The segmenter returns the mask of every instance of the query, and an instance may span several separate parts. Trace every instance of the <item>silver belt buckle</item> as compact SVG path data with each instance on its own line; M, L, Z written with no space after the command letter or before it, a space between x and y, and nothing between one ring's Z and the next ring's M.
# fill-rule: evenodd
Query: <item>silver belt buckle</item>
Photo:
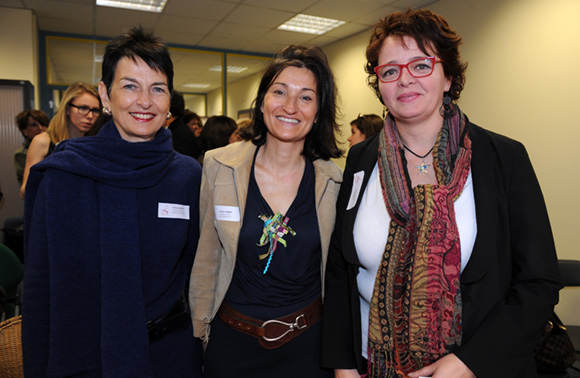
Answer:
M307 327L305 320L305 315L301 314L295 318L294 323L283 322L279 320L275 319L269 320L264 322L261 327L264 328L269 324L279 324L289 327L283 334L279 336L274 338L269 338L263 335L262 337L265 341L272 342L279 340L289 333L294 331L303 329ZM303 324L299 324L300 320L304 320Z

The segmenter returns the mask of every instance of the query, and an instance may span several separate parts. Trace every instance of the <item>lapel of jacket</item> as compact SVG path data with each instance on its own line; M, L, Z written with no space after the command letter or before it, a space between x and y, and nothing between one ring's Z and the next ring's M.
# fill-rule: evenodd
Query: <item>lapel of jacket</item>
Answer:
M494 249L495 239L495 235L494 231L495 225L495 210L494 199L497 195L497 186L494 174L495 154L491 147L489 138L481 128L469 123L469 133L472 143L472 155L471 168L476 212L477 228L477 235L471 256L468 263L461 275L461 283L464 284L474 282L478 280L485 274L489 267L490 260L488 253Z
M344 177L344 184L349 192L347 194L348 198L348 202L352 205L351 201L356 201L352 208L339 210L345 211L343 221L343 247L344 255L348 262L356 265L360 265L355 247L353 235L354 225L362 197L364 193L370 177L378 158L378 153L379 139L377 134L370 139L360 143L360 146L356 146L348 153L353 155L348 161L353 165L349 171L349 177ZM354 183L354 176L362 174L362 184Z
M224 249L228 255L235 259L241 227L243 222L249 184L249 180L253 158L256 147L252 142L242 142L239 144L225 149L220 153L214 155L214 159L223 166L219 169L214 185L214 197L215 205L224 205L237 207L239 211L239 221L222 221L216 220L218 230L220 237L224 244Z
M331 235L334 228L336 209L336 200L338 196L339 186L342 181L342 172L336 164L330 161L326 161L318 159L313 162L315 173L315 202L322 253L321 260L321 273L323 292L324 294L324 279L330 241Z

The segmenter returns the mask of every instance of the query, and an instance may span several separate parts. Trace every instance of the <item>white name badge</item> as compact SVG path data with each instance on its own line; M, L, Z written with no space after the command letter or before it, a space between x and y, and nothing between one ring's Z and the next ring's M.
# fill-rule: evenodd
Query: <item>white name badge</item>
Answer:
M362 184L364 177L364 171L360 171L356 173L355 173L353 177L353 184L352 189L349 200L346 211L347 210L349 210L353 208L356 204L362 185Z
M158 203L158 218L180 219L189 220L190 218L190 206L188 205L177 204L167 203Z
M221 221L225 221L240 222L240 212L238 207L230 206L225 206L215 205L214 208L215 216L216 220Z

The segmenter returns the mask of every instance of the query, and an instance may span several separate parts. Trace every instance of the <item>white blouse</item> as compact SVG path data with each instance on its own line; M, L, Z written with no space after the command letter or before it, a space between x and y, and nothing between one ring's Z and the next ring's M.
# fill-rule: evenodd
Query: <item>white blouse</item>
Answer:
M370 302L372 297L378 267L382 258L388 235L390 219L383 197L378 171L378 162L374 168L362 198L353 229L354 242L359 260L362 266L359 270L357 277L360 300L362 343L362 355L367 358L368 327ZM455 202L455 211L460 240L461 254L461 272L464 269L471 255L476 238L477 230L474 195L471 170L460 196Z

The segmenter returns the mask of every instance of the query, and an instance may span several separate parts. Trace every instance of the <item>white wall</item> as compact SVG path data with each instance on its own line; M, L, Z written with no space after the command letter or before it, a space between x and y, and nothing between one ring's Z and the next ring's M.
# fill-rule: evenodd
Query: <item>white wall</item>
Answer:
M250 108L257 92L262 73L258 73L235 82L228 85L227 100L227 116L236 120L238 119L238 111L248 109Z
M576 74L580 65L580 24L576 18L580 11L580 2L576 0L441 0L428 8L445 17L463 38L462 57L469 62L466 85L459 104L472 122L521 141L526 145L544 193L552 225L559 259L580 259L580 249L576 240L578 229L577 214L580 214L580 202L575 191L580 185L580 168L576 165L580 160L580 122L575 113L580 104L577 93L580 83L580 76ZM337 78L342 101L344 140L348 136L349 122L359 113L374 112L382 115L382 106L367 85L363 69L365 48L370 34L366 32L324 48ZM561 302L556 309L565 323L580 325L580 288L566 288L561 293Z
M215 115L223 115L223 105L222 101L223 97L222 92L222 88L210 92L207 96L207 116L208 118Z
M22 80L31 82L35 89L35 103L38 107L38 53L36 19L32 12L28 10L5 8L0 8L0 79L9 80ZM5 200L5 204L0 213L0 227L3 226L6 218L23 216L24 206L19 194L19 187L14 170L13 159L13 153L20 145L23 139L15 124L14 118L18 112L22 110L22 103L6 102L7 93L3 93L4 98L1 108L5 110L0 113L0 122L1 136L0 141L2 146L0 164L0 178ZM14 88L15 93L13 99L19 98L21 91Z
M32 11L28 10L8 8L0 8L0 47L2 54L0 61L0 79L19 80L25 80L29 81L34 85L35 91L35 103L38 108L39 103L38 98L38 44L36 19Z

